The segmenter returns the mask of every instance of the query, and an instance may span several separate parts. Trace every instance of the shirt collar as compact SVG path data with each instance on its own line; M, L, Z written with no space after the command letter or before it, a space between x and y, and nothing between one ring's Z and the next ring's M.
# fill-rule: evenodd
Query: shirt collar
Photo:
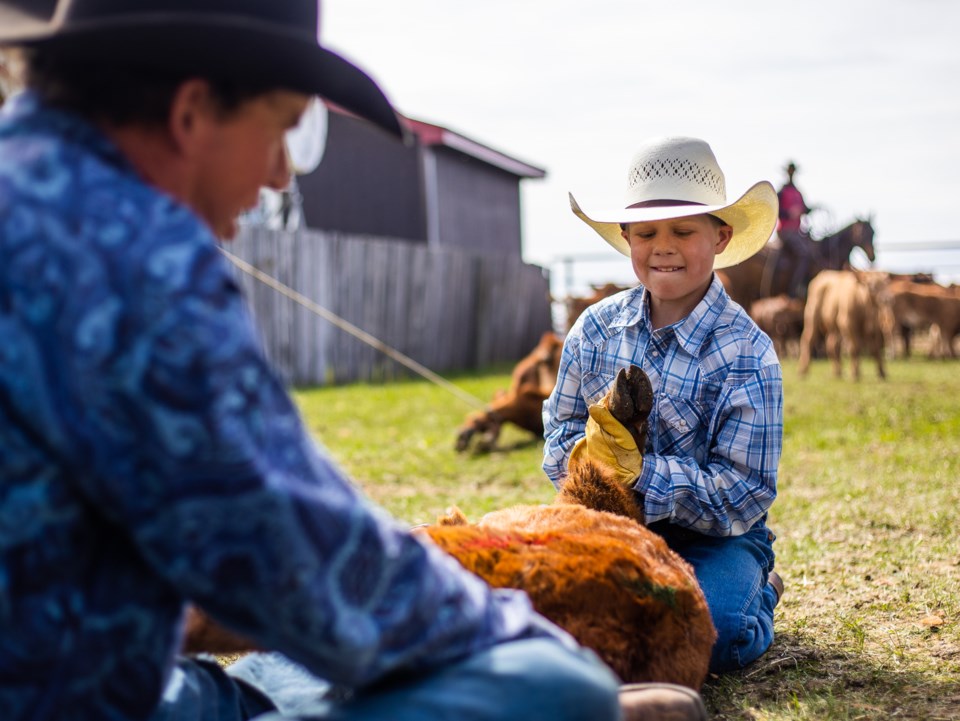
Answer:
M649 315L648 292L641 284L628 292L626 299L618 315L611 323L610 328L622 328L631 326L641 323L649 327L650 323Z
M704 297L687 317L675 324L675 331L679 343L690 355L696 355L716 326L719 318L729 303L729 299L718 276L715 273Z
M719 318L730 302L720 279L715 273L705 295L689 315L668 328L674 332L681 347L692 355L697 355L702 346L716 326ZM642 286L638 286L628 298L617 318L611 323L611 327L616 328L626 327L640 323L651 330L648 291Z

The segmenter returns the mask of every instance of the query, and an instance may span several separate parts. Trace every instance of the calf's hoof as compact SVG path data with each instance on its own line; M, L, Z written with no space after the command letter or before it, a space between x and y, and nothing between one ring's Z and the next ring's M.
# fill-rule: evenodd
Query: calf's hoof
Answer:
M647 420L653 407L654 394L649 378L641 368L633 364L628 368L620 368L608 397L607 407L616 420L631 432L638 447L642 451L646 442Z
M455 445L455 450L458 452L462 452L467 449L475 432L474 428L465 428L458 433Z

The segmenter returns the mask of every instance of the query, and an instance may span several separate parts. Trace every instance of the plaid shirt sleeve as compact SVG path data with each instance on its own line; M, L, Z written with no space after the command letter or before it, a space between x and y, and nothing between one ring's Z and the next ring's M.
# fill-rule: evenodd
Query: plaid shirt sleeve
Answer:
M643 470L635 488L643 494L648 522L667 519L709 535L722 536L743 534L765 516L776 496L776 480L782 442L782 376L779 364L761 366L745 383L724 387L711 419L710 443L705 463L700 464L694 456L645 453Z
M557 382L551 394L545 402L543 414L545 444L544 451L543 469L556 488L560 489L562 478L567 474L567 462L574 445L584 434L588 414L587 405L581 394L581 369L579 353L579 338L578 327L574 327L567 336L562 353Z

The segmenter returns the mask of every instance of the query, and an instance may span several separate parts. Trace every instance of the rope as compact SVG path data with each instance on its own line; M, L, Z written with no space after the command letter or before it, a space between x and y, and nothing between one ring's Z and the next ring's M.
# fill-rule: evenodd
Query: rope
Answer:
M270 287L368 345L382 352L389 357L431 382L443 388L469 405L479 408L486 408L486 403L455 385L406 355L385 344L375 337L340 317L250 264L237 257L221 247L221 252L236 266L243 272Z

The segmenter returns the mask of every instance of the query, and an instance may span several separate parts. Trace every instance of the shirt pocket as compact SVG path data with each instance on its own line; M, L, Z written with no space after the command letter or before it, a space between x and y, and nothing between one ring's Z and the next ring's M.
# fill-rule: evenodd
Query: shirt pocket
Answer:
M699 464L705 455L705 437L707 421L705 408L700 404L688 399L661 394L657 401L657 406L660 446L656 452L667 455L682 455L695 458Z

